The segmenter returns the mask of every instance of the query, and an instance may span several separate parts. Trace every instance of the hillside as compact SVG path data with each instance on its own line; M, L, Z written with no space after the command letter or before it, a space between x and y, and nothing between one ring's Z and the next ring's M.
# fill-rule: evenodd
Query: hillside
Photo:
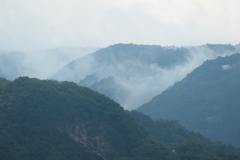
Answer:
M219 142L211 142L204 139L200 134L188 131L176 121L170 121L162 120L154 121L149 117L135 111L130 112L126 111L115 102L104 96L87 88L78 86L71 82L60 82L52 80L45 80L31 79L27 77L20 77L13 81L0 78L0 159L16 160L20 160L24 159L29 160L60 160L124 160L154 160L163 159L168 160L177 159L182 160L189 159L209 159L214 160L225 159L229 160L236 159L240 159L238 151L232 145L225 145ZM151 133L155 138L151 137L147 132ZM175 148L176 152L171 151ZM174 148L171 147L174 142Z
M187 130L184 126L180 125L178 121L176 120L168 120L158 119L154 120L148 116L142 113L135 110L131 110L130 113L134 119L142 125L143 125L145 129L149 134L153 136L157 139L165 144L171 144L175 143L176 144L180 144L190 140L197 140L195 139L202 140L207 140L199 133L195 132L191 132Z
M236 150L233 146L229 144L227 145L222 143L218 141L211 141L203 136L199 133L193 131L189 131L176 120L168 120L158 119L154 120L148 116L142 113L135 110L129 111L129 112L134 118L137 122L144 126L145 130L151 135L159 141L166 145L163 146L169 150L175 149L174 154L169 154L167 158L173 160L179 159L178 160L182 159L187 160L191 159L194 160L199 159L203 160L207 159L212 160L216 159L217 160L222 159L227 160L239 159L238 155L240 154L240 147ZM143 153L150 153L147 151L141 151L144 152L139 154L143 155ZM145 149L151 151L150 147ZM151 153L152 155L157 154L155 153Z
M0 99L0 126L1 130L0 135L0 159L23 159L27 157L31 159L59 159L55 157L62 157L62 159L93 159L112 159L111 157L128 155L132 149L141 144L141 140L148 136L141 126L136 123L131 116L124 111L118 104L106 97L90 90L84 87L80 87L73 83L69 82L59 82L51 80L41 81L37 79L32 79L25 77L21 77L11 82L1 78Z
M240 54L233 54L235 55L224 57L220 57L215 60L209 60L205 62L199 67L189 74L181 81L170 87L159 95L155 97L149 102L139 107L137 110L149 115L153 118L170 119L176 119L189 130L193 130L201 133L205 136L213 140L218 140L240 147L240 141L239 137L240 133L240 126L239 128L240 120L240 100L238 96L240 93Z
M229 55L234 53L239 50L239 46L223 45L211 45L209 44L201 46L191 47L165 47L154 45L119 44L115 44L106 48L104 48L86 56L73 61L57 72L52 78L58 80L64 80L73 81L82 86L86 86L92 89L108 96L120 104L126 109L133 109L151 100L155 96L159 94L177 81L179 81L183 78L195 68L202 64L206 60L215 58L220 55ZM108 88L105 86L111 86Z

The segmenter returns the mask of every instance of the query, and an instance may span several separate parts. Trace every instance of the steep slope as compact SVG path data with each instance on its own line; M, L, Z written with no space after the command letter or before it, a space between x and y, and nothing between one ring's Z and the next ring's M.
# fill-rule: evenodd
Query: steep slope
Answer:
M85 87L80 87L73 83L69 82L60 82L49 80L41 81L37 79L32 79L25 77L21 77L11 82L1 78L0 93L0 139L0 159L59 159L55 157L62 157L62 159L112 159L119 156L128 156L131 150L141 144L141 141L148 136L141 126L136 123L131 116L124 111L118 104L106 97Z
M218 140L240 147L240 141L239 137L240 133L240 126L239 128L240 120L240 100L238 96L240 93L240 54L233 54L235 55L224 57L225 58L220 57L215 60L209 60L205 62L201 66L197 68L184 79L152 99L151 101L139 107L137 110L149 115L153 118L172 119L177 119L182 125L186 126L187 129L197 131L209 138L213 140Z
M133 109L140 105L149 101L155 96L160 93L168 87L185 77L187 73L191 72L195 68L202 64L205 60L215 58L220 55L226 55L231 54L239 50L239 46L223 45L208 45L193 47L182 48L172 47L166 47L146 45L122 44L116 44L100 50L84 57L71 62L52 77L53 79L74 81L80 85L86 86L108 96L109 95L117 102L127 109ZM106 89L106 88L109 83L110 88Z

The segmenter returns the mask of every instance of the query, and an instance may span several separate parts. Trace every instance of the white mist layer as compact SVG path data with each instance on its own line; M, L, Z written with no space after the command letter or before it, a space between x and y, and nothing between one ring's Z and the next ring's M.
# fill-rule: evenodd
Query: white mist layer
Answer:
M155 96L159 94L175 83L183 79L189 73L199 66L205 61L210 59L214 59L220 56L230 55L240 51L240 46L234 46L234 50L229 49L223 50L224 46L219 50L215 50L210 48L206 45L203 46L193 47L188 47L187 61L183 63L164 68L154 62L150 64L141 62L141 59L128 59L127 54L123 54L122 60L120 63L117 58L116 60L110 48L109 54L99 55L103 63L98 62L90 53L92 53L98 49L91 48L89 49L79 48L66 48L54 49L46 51L31 53L11 53L0 51L0 76L4 76L8 79L12 80L20 76L25 76L34 77L42 79L54 79L62 81L72 81L77 83L85 78L86 76L95 74L97 75L94 83L99 82L104 78L113 77L116 84L114 89L116 94L114 100L121 104L125 109L132 110L149 101ZM107 86L99 86L102 87L111 87ZM108 61L105 62L105 57ZM146 54L145 52L139 54ZM122 54L120 51L118 54ZM149 56L153 56L151 53ZM64 65L68 64L67 67Z
M41 79L47 79L63 67L73 60L84 56L97 50L96 48L79 48L63 47L61 48L57 48L44 51L32 52L12 52L0 51L0 57L2 62L0 64L0 75L7 79L12 80L20 76L26 76L33 77Z
M121 64L117 63L113 66L109 66L98 72L99 79L105 78L109 76L113 76L115 80L118 85L125 89L126 94L126 98L115 100L119 103L126 109L130 110L135 109L141 105L151 100L155 96L159 94L166 89L171 86L176 82L181 81L189 73L202 64L204 61L217 58L219 56L225 56L230 55L237 52L234 52L227 50L220 53L214 51L206 46L199 47L193 47L189 48L190 53L187 59L186 63L176 66L172 68L162 68L155 64L148 65L144 65L140 62L138 60L134 61L127 61Z

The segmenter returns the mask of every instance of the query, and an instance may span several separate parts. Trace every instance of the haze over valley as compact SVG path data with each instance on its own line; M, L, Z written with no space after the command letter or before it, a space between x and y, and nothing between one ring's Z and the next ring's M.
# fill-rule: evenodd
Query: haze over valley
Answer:
M15 51L16 52L0 50L0 76L10 80L14 80L16 78L20 76L24 76L35 77L42 79L46 79L48 78L68 63L77 58L79 58L89 53L91 53L99 49L95 48L81 48L65 47L62 47L58 48L54 48L46 50L31 52L30 50L29 52Z
M116 44L100 50L94 53L73 61L60 70L51 78L59 80L68 80L90 88L106 95L118 102L126 109L133 109L151 100L155 96L174 84L175 82L179 81L194 69L200 65L205 61L209 59L213 59L219 56L223 56L230 55L239 51L239 46L225 45L211 45L209 44L201 46L183 47L180 48L176 47L166 47L146 45L122 44Z
M0 0L0 160L143 160L240 160L240 98L240 0L172 0L168 1L160 0L69 0Z
M20 76L26 76L44 79L55 79L61 81L72 81L82 86L85 86L104 94L122 105L126 109L134 109L143 104L149 101L155 96L182 79L195 68L201 65L204 61L222 56L230 55L234 53L239 52L240 46L207 44L202 46L180 47L165 47L154 45L117 44L102 49L92 48L77 48L65 47L36 52L12 52L0 51L1 60L0 75L10 80L12 80Z

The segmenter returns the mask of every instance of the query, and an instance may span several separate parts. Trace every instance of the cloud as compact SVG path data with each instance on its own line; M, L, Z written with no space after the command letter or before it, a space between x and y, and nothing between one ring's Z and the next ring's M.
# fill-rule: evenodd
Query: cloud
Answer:
M111 44L120 43L154 44L167 45L196 45L208 43L239 43L240 12L238 8L239 4L238 0L213 0L209 1L205 0L170 0L166 1L160 0L83 0L20 0L8 0L6 1L0 1L0 48L7 50L36 50L62 46L82 46L105 47Z
M34 77L42 79L47 79L49 78L60 69L70 62L76 59L84 56L90 53L94 52L99 49L93 48L76 48L66 47L62 47L60 48L56 48L48 50L35 52L9 52L1 51L0 49L0 76L12 80L20 76L25 76Z

